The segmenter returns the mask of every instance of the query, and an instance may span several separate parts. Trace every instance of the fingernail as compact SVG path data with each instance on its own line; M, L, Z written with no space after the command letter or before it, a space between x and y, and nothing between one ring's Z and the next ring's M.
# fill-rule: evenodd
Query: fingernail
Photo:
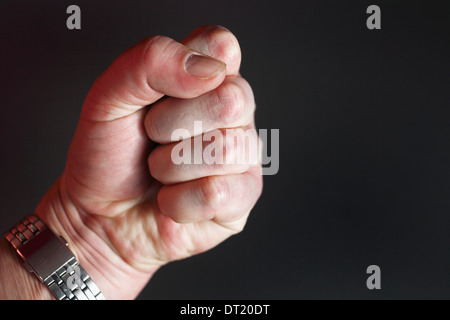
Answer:
M198 77L204 80L213 78L225 70L226 64L218 60L211 57L193 52L188 58L185 63L185 69L187 73L193 76Z

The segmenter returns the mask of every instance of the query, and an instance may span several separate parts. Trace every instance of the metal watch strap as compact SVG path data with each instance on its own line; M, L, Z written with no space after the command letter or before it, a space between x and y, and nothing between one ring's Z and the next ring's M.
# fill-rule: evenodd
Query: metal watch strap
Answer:
M73 254L67 247L67 242L61 237L56 236L36 215L29 215L4 234L4 236L23 260L26 268L37 276L51 291L58 300L104 300L105 298L96 285L78 262Z

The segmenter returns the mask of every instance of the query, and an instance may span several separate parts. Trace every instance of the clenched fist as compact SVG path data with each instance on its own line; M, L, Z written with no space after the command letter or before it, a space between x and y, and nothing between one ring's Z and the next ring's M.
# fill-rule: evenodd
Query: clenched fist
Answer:
M261 165L253 163L190 163L175 164L171 157L172 151L178 142L171 139L173 131L182 127L188 133L183 139L194 139L195 135L217 129L254 129L255 104L251 88L239 73L241 54L237 39L224 27L208 26L196 29L187 38L180 42L161 36L147 38L126 51L96 80L86 98L75 134L69 150L65 171L37 206L35 213L56 233L64 237L80 263L108 299L128 299L136 297L157 269L166 263L208 250L243 229L249 214L262 191ZM35 284L29 297L50 298L48 289L31 276L27 275ZM238 144L226 149L226 153L236 157L247 149ZM201 121L203 132L199 133L193 130L195 121Z

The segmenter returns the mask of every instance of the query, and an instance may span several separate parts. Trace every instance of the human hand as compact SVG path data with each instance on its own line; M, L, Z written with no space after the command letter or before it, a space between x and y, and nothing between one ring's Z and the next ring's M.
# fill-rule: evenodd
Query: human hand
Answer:
M166 37L156 36L143 40L125 52L96 80L86 98L75 134L69 150L65 171L37 207L36 214L56 232L64 237L82 265L109 299L135 298L157 269L166 263L208 250L243 229L251 209L262 193L261 164L173 164L170 152L177 142L171 142L172 131L179 128L187 128L191 134L183 139L192 139L194 121L202 121L203 132L216 129L233 128L255 128L254 119L255 104L251 88L239 74L241 52L236 38L226 29L212 26L198 28L180 43ZM242 145L232 149L233 158L246 150Z

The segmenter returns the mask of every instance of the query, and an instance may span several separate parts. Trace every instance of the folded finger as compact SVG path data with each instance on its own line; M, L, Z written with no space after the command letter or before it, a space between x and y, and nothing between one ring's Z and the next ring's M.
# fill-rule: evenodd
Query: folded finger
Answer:
M242 219L250 210L256 202L262 191L262 177L259 173L257 168L244 173L224 176L211 176L174 185L164 186L159 190L158 197L158 203L161 211L175 221L179 223L189 223L209 220L213 220L220 223L230 223Z

